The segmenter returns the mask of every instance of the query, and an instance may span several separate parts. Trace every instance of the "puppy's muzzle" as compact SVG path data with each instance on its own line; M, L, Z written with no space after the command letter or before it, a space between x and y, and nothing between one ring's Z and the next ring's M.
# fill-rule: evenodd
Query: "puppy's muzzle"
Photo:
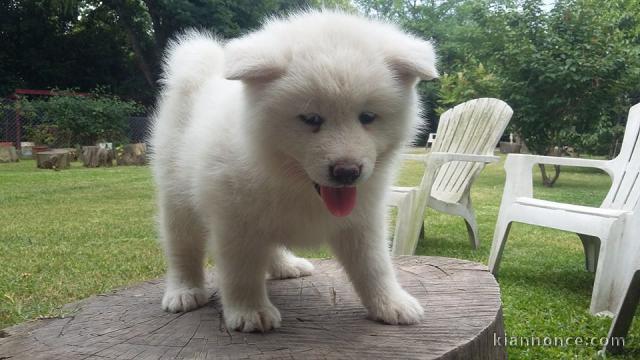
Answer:
M352 185L360 177L362 169L362 165L351 162L343 161L337 161L337 162L329 166L329 176L331 180L339 184L344 185Z

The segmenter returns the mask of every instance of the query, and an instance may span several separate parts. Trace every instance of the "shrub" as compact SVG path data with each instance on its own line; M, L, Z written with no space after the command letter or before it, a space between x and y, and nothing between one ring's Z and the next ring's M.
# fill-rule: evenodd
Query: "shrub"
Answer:
M439 106L436 110L437 114L440 115L450 108L469 100L482 97L499 97L500 89L500 81L491 72L487 71L481 63L462 70L454 74L444 74L441 79L440 95Z
M46 138L50 143L59 146L70 147L74 145L93 145L99 141L125 142L128 128L128 118L133 115L142 111L142 107L134 102L121 100L114 96L102 94L92 94L88 96L78 96L71 93L55 96L45 100L21 100L21 108L22 114L30 123L38 125L27 128L27 135L35 136L32 141L38 141L37 137L46 133L55 139Z

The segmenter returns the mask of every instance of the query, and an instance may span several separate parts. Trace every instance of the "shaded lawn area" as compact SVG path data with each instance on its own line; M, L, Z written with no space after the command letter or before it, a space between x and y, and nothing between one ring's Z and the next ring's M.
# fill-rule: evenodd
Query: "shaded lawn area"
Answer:
M85 169L78 162L66 171L37 170L33 160L12 164L0 164L0 328L34 318L60 315L59 308L66 303L140 281L161 276L164 270L163 254L155 240L153 190L149 167L124 167ZM588 340L606 336L610 319L592 317L588 312L593 275L585 271L581 241L573 234L515 223L505 250L499 280L501 286L507 336L538 337L582 337ZM480 227L481 248L474 252L470 247L462 219L428 210L426 220L426 241L419 242L417 254L462 258L486 263L504 182L504 173L500 162L487 167L473 186L472 195ZM599 205L610 185L609 177L595 170L563 167L560 179L553 189L542 188L536 168L534 183L536 197L584 205ZM508 347L510 358L533 358L556 359L594 357L600 346L573 346ZM418 162L405 163L397 181L399 185L417 185L423 170ZM626 340L628 350L622 359L640 358L640 326L634 324L630 335ZM306 256L324 257L327 253L323 250L301 251Z

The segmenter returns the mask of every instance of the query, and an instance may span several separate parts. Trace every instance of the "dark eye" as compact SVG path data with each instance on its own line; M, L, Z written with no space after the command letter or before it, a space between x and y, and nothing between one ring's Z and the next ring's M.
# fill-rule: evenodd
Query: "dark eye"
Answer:
M302 121L307 125L318 128L319 127L323 124L324 120L320 115L314 113L310 113L308 114L304 114L298 115L298 118Z
M359 122L360 120L361 124L366 125L371 123L377 118L377 114L370 112L362 112L359 116Z

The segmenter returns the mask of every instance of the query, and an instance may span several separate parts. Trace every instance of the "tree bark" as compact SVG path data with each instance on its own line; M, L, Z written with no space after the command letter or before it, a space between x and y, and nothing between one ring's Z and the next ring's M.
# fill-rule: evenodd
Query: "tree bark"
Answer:
M151 66L148 59L145 55L135 26L132 12L123 0L105 0L103 3L114 11L115 11L118 16L118 21L119 23L125 31L128 40L137 60L138 66L143 74L147 83L152 89L156 89L155 77Z
M109 167L113 166L113 152L110 150L104 149L97 146L84 146L83 149L82 159L85 167L93 168L98 167Z
M128 144L124 146L121 154L118 150L117 165L144 165L147 163L146 152L146 145L143 143L138 143L134 144Z
M6 147L2 146L4 147L0 147L0 163L11 162L17 162L19 159L17 153L16 148L12 146Z
M156 56L159 56L161 51L163 50L168 40L168 36L164 30L162 22L161 8L161 4L156 0L142 0L146 6L152 21L152 25L154 33L155 47Z
M548 187L553 187L553 186L559 177L560 175L560 166L558 165L554 165L554 168L555 172L553 178L549 178L544 164L538 164L539 168L540 168L543 182L543 186Z
M70 167L69 160L69 152L65 150L61 149L54 149L54 150L42 152L35 154L37 162L37 167L43 169L52 169L54 170L67 169Z

